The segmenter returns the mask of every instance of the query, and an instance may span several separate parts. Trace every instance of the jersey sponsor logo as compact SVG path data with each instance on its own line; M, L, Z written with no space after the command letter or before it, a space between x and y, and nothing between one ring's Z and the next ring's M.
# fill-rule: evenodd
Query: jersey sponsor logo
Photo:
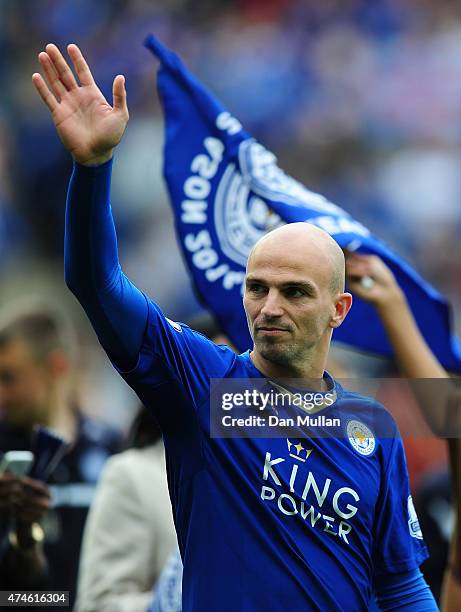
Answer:
M359 509L357 504L360 500L360 496L353 488L345 486L339 486L333 482L331 478L320 478L311 471L306 469L310 463L309 458L313 451L300 441L287 440L289 456L297 460L293 462L283 457L272 458L271 452L266 452L262 475L263 483L260 493L260 497L263 502L273 505L280 513L286 517L296 516L301 519L312 528L323 531L349 545L349 535L353 530L353 526L350 520L355 516Z
M182 328L180 324L176 322L169 319L170 318L165 317L166 321L172 326L174 330L178 332L182 332Z
M356 452L364 456L369 456L374 452L376 445L376 440L374 434L368 426L357 420L350 420L346 426L346 431L349 442Z
M423 536L417 515L411 495L408 498L408 515L409 517L408 522L409 532L411 537L422 540Z

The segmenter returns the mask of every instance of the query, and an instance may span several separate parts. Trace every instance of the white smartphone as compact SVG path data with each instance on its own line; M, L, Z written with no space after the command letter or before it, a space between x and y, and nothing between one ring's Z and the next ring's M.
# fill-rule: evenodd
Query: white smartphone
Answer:
M7 472L11 473L17 476L24 476L31 467L34 457L33 453L29 451L8 451L3 457L0 462L0 474Z

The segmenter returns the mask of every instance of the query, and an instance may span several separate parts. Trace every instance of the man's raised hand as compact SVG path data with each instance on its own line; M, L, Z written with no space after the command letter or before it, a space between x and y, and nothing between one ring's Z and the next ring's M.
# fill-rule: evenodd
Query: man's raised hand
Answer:
M67 49L73 65L78 81L59 49L54 44L47 44L45 52L41 52L38 57L45 79L38 72L32 75L33 84L50 111L58 133L63 143L78 163L86 165L97 165L103 163L112 157L113 150L121 140L129 117L126 98L125 81L123 75L118 75L113 81L113 106L110 106L97 86L86 61L78 47L74 44L68 45Z

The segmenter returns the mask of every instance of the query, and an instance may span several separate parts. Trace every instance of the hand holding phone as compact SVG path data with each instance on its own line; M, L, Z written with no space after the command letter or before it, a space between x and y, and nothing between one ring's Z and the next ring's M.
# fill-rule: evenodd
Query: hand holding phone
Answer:
M41 520L51 507L51 499L49 489L43 482L25 476L34 461L34 454L28 451L8 451L0 462L0 512L12 512L16 522L16 528L18 536L24 532L28 533L32 524Z
M0 475L0 519L3 518L3 513L9 513L14 503L18 500L21 493L22 487L18 477L17 477L7 472Z
M34 456L30 451L18 451L7 451L0 462L0 474L7 472L19 477L23 476L27 473L33 462Z
M14 503L14 507L17 526L31 525L32 523L41 521L43 517L51 508L51 497L49 489L43 482L25 476L20 479L21 485L21 490Z

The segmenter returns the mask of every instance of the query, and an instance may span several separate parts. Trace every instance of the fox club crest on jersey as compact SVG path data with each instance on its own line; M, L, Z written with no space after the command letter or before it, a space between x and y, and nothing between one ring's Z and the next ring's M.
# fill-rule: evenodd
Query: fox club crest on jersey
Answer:
M356 452L364 456L369 456L373 454L376 446L376 439L371 429L361 421L355 420L349 420L346 426L346 432L349 442Z

